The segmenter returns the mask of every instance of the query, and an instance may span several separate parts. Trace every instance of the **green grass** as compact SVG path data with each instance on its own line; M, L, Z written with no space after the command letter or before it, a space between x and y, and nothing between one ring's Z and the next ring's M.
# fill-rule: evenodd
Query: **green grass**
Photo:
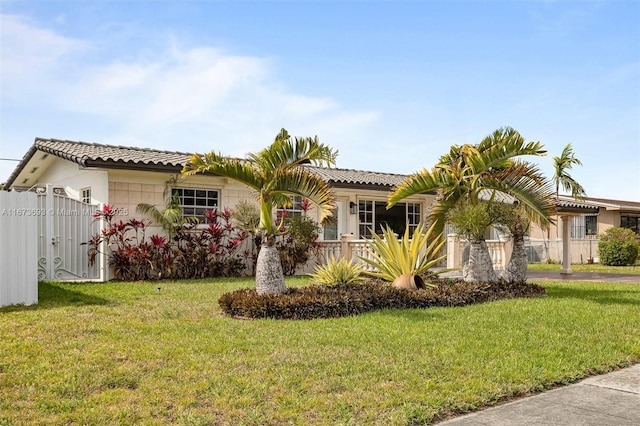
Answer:
M212 281L86 284L40 283L40 303L36 306L0 308L0 425L45 424L144 424L315 425L354 424L393 425L426 424L451 414L457 414L638 362L640 358L640 285L546 281L547 298L507 300L460 308L438 308L423 310L383 311L341 319L302 321L270 320L239 320L223 317L216 301L223 292L253 285L250 280L228 279ZM307 285L307 279L292 279L288 285Z
M600 264L572 264L571 269L576 272L612 273L631 274L640 274L640 264L636 264L635 266L608 266ZM543 270L560 271L562 268L560 264L554 264L538 263L534 264L530 263L527 269L534 270Z

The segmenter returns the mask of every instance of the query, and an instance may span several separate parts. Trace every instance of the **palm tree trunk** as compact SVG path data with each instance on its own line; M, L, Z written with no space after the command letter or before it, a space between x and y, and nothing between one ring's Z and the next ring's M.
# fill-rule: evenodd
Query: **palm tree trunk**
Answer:
M508 282L517 283L525 282L527 277L527 269L528 263L526 253L524 246L524 239L522 235L514 235L514 244L511 256L503 278Z
M256 290L258 294L278 294L286 292L286 287L278 250L274 245L265 239L260 249L257 260L255 273L256 279Z
M468 261L463 264L463 279L467 282L497 282L497 276L493 268L493 266L486 242L483 238L478 240L469 240L470 245Z

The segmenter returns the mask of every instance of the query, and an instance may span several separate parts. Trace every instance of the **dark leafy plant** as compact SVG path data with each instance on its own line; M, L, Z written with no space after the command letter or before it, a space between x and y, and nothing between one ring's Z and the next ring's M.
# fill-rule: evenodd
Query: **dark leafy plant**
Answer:
M636 239L636 234L630 229L619 227L614 227L606 230L600 237L598 245L600 261L603 265L612 266L623 266L635 264L638 257L639 245Z
M526 297L541 297L546 294L544 288L535 284L522 283L510 283L503 281L493 283L467 282L460 280L441 280L435 280L437 286L415 291L394 288L382 281L371 280L361 284L344 284L332 286L316 285L300 288L290 288L283 294L258 294L254 289L242 289L223 294L218 301L222 309L228 315L236 317L290 319L302 319L331 318L356 315L380 309L422 309L431 307L460 306L503 299Z

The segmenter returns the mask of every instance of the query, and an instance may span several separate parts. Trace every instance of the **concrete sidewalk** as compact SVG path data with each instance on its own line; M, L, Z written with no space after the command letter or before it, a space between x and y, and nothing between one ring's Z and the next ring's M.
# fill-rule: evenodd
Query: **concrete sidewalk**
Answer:
M489 425L495 426L544 425L625 426L640 425L640 364L604 375L591 377L575 384L555 389L533 396L514 401L481 411L438 423L440 425L470 426Z

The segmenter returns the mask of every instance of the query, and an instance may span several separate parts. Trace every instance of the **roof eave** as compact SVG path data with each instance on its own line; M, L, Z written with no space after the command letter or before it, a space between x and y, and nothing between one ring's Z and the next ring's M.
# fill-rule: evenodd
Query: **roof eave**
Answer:
M16 179L25 168L28 163L38 150L35 143L29 148L29 149L22 159L18 164L7 180L4 184L4 189L6 190L10 189L13 185Z
M88 160L88 159L83 162L84 167L103 168L107 169L130 170L160 172L167 173L165 172L180 173L184 166L179 165L156 163L149 164L147 163L141 163L107 160Z

